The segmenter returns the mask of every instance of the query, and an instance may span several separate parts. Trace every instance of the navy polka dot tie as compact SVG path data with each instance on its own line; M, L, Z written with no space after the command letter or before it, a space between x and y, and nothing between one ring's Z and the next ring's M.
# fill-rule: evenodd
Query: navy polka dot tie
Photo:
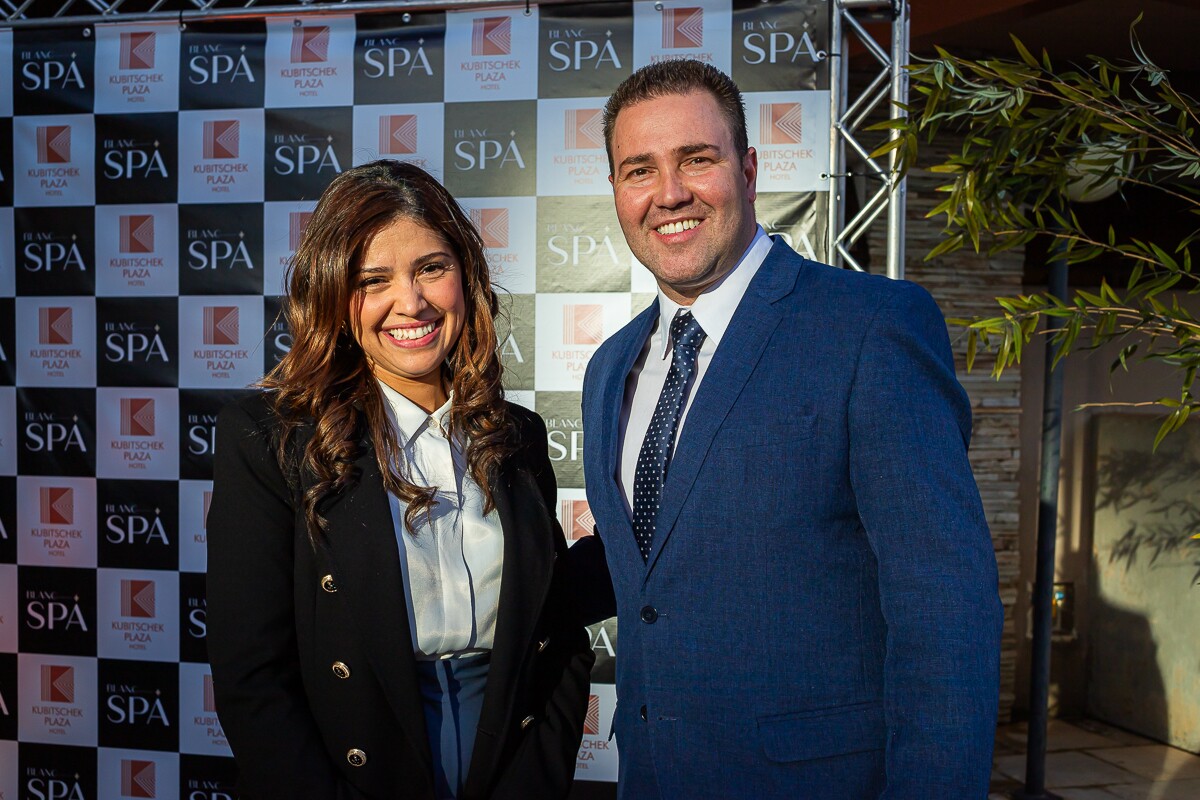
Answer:
M638 456L635 470L633 494L633 527L639 548L644 560L649 558L661 496L677 430L688 388L696 371L698 354L706 334L688 309L679 309L671 324L670 333L673 344L672 363Z

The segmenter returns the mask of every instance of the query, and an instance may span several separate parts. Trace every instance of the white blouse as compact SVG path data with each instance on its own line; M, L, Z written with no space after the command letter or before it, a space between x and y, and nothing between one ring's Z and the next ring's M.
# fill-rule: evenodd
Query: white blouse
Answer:
M448 438L452 398L430 415L395 390L380 382L409 473L406 479L419 486L435 487L437 491L430 515L420 514L415 521L416 535L410 534L404 526L405 503L395 496L390 497L394 531L398 545L415 655L420 660L435 660L489 651L493 645L503 561L503 532L497 512L483 513L484 493L468 472L463 437Z

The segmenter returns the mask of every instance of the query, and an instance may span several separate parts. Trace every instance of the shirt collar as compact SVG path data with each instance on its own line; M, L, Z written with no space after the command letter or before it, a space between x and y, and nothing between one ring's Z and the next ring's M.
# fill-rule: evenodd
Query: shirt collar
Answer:
M729 273L700 295L689 308L705 333L706 341L711 341L714 348L720 343L747 288L772 247L772 241L761 226L757 226L755 236L737 264ZM670 326L675 314L682 306L670 299L659 288L658 297L660 311L658 326L651 350L664 360L671 354Z
M449 438L450 424L450 415L453 402L453 392L451 391L446 402L432 413L428 413L399 392L381 381L378 382L387 401L385 409L397 432L401 445L407 448L422 433L431 426L445 438Z

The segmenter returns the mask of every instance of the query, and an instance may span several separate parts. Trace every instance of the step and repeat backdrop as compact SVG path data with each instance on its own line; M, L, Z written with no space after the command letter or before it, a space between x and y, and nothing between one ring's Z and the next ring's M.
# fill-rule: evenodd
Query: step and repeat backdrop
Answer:
M745 93L750 140L759 156L758 214L765 227L811 258L823 256L829 139L828 2L662 1L413 14L297 16L231 22L123 24L0 32L0 798L180 798L210 800L235 797L233 763L214 707L205 650L205 528L217 411L268 370L288 349L291 335L278 319L286 267L321 190L338 171L381 156L415 161L445 182L480 228L508 312L501 345L510 396L545 417L560 490L561 521L571 540L592 530L583 487L580 387L587 360L599 343L654 299L654 280L630 255L613 212L600 117L605 98L632 69L657 60L692 56L731 73ZM577 775L581 780L615 781L617 753L608 736L617 632L612 622L591 629L599 660Z

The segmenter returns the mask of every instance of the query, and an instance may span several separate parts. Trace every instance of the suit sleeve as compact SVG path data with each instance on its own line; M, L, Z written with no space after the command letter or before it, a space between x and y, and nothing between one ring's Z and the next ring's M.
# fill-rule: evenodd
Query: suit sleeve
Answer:
M250 800L341 798L336 771L324 748L303 689L294 620L294 507L265 431L239 406L228 406L218 417L213 494L207 521L208 561L207 588L207 642L218 714L238 766L241 796Z
M546 612L555 621L546 650L534 656L535 677L533 683L541 713L535 712L536 723L522 740L500 776L490 800L527 800L534 797L549 800L566 797L573 780L590 687L590 673L595 656L583 626L575 622L569 607L574 602L567 571L561 568L568 550L564 536L555 516L557 490L552 467L547 453L545 424L540 418L531 413L521 426L526 462L533 474L553 526L558 565L547 600Z
M884 702L889 735L886 756L887 787L883 798L940 797L983 798L987 795L998 700L1000 638L1003 612L998 596L994 550L967 455L970 432L970 403L956 379L944 320L928 293L913 284L900 284L869 323L856 368L849 409L851 479L859 513L878 563L881 606L887 625Z

